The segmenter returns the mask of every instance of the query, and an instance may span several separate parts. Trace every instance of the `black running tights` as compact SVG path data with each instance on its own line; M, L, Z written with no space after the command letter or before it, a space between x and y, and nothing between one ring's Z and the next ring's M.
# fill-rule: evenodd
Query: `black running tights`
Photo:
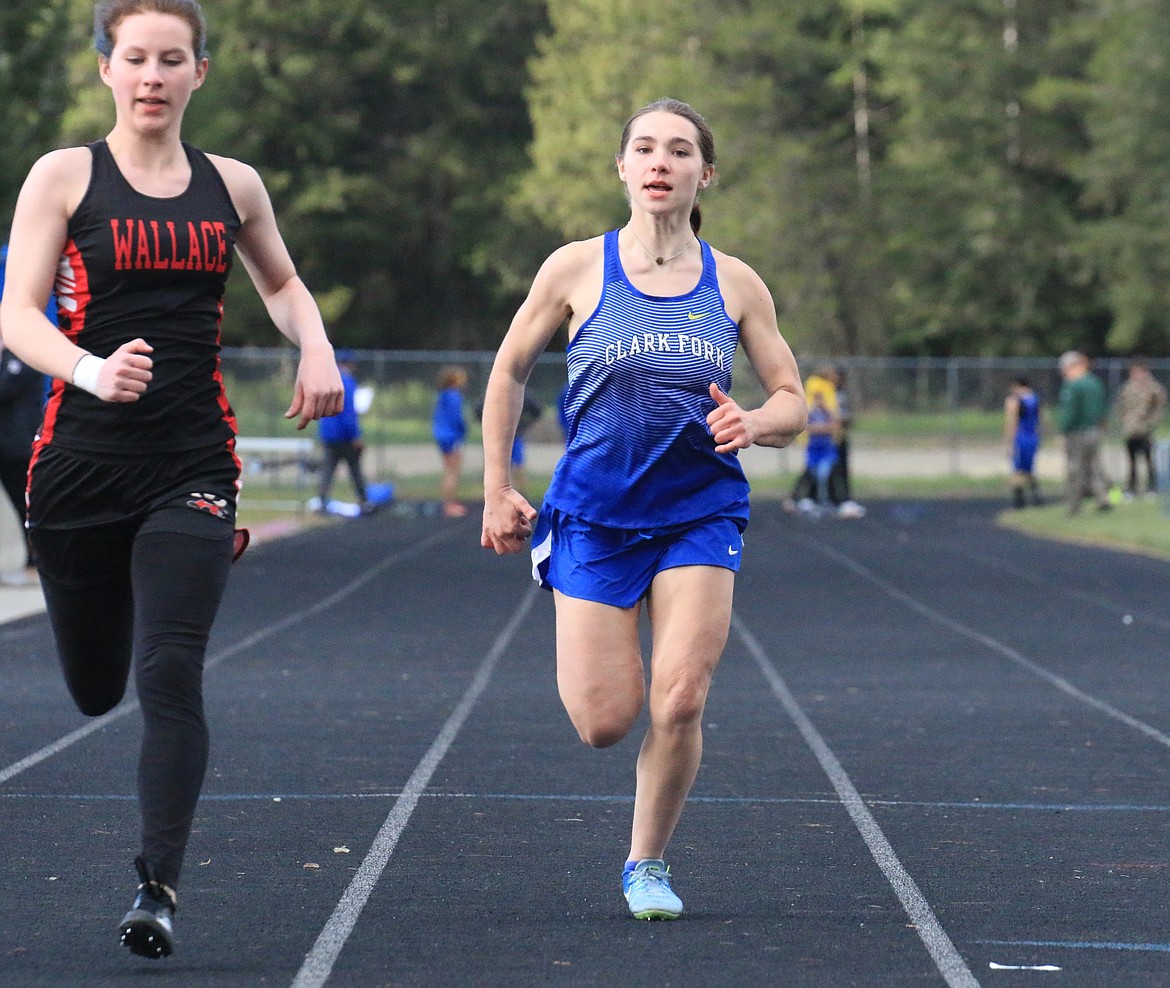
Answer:
M33 529L31 533L47 607L68 689L81 712L91 716L103 714L121 702L135 655L135 684L145 723L136 779L142 824L142 856L165 884L176 887L207 763L209 740L203 709L202 678L207 639L226 585L233 549L233 525L223 520L190 508L170 506L139 519L78 529Z

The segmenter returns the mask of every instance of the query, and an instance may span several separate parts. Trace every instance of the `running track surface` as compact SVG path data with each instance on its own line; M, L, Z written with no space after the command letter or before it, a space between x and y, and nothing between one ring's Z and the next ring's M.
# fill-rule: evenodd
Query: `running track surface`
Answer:
M0 985L246 986L1003 985L1117 986L1170 985L1170 666L1167 662L1169 564L1099 549L1043 543L994 527L994 506L975 503L876 504L861 522L791 518L762 503L749 530L730 640L705 713L705 762L668 856L687 911L678 923L632 921L617 888L627 842L638 730L614 749L593 752L578 742L556 698L552 598L530 588L524 557L501 559L478 547L478 523L384 513L254 547L238 564L212 642L205 686L213 755L180 890L176 955L159 963L134 958L118 946L115 927L132 894L137 821L132 785L140 718L132 700L100 721L85 721L66 699L43 616L0 625L0 946Z

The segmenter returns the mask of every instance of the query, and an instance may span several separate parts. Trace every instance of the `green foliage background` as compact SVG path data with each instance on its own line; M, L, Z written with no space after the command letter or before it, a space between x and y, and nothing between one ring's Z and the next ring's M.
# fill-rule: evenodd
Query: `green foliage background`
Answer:
M1093 353L1170 355L1170 0L664 0L650 7L627 0L395 0L206 0L213 69L187 114L186 139L255 164L268 182L286 238L338 341L356 347L449 349L495 347L539 262L555 245L623 223L627 211L613 161L622 124L632 110L663 94L687 99L711 120L719 147L719 183L704 195L704 237L753 264L773 289L785 334L798 352L843 355L1042 356L1076 345ZM108 97L94 70L89 0L6 0L0 13L0 233L27 167L44 149L100 138L113 122ZM224 334L232 344L272 343L275 337L245 279L232 285Z

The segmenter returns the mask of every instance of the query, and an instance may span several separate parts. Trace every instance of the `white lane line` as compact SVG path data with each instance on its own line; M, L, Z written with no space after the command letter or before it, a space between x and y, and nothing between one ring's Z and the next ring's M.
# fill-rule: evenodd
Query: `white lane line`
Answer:
M1161 745L1170 747L1170 736L1147 723L1078 688L1068 680L1033 661L998 640L965 625L932 608L894 586L860 563L824 544L809 540L806 544L839 563L870 583L901 604L958 635L974 641L1008 659L1037 677L1046 681L1068 696L1132 728Z
M765 678L822 767L880 869L890 884L947 984L953 988L978 988L979 983L946 933L930 905L897 857L891 845L842 766L797 701L758 641L737 615L732 613L732 626L755 660Z
M331 594L321 599L307 609L293 613L260 629L213 655L205 661L204 670L209 670L231 657L266 640L274 635L324 611L360 589L387 569L459 533L459 529L452 529L432 534L413 545L388 556ZM109 712L87 722L81 727L61 737L35 752L0 770L0 785L140 708L136 698L124 702Z
M1029 582L1049 593L1058 593L1109 612L1121 615L1124 622L1127 617L1141 620L1161 630L1170 630L1170 619L1144 611L1138 611L1104 595L1061 585L1059 581L1047 578L1040 574L1000 558L995 558L931 538L927 540L938 549L956 554L977 564L1007 573L1023 581Z
M292 983L292 988L313 988L324 984L373 891L432 776L487 686L501 656L510 644L535 600L538 590L532 585L511 619L495 641L461 700L412 774L373 841L371 848L316 941Z

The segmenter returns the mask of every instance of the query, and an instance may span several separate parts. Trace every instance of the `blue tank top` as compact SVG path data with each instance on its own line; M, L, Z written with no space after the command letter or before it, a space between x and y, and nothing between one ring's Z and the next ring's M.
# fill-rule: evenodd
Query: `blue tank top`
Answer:
M832 433L809 431L807 439L807 457L810 463L823 460L837 448ZM825 408L814 407L808 411L807 425L821 425L832 421L832 414Z
M643 294L630 283L620 263L617 230L604 236L604 280L599 305L581 326L567 349L568 386L564 404L567 426L566 452L557 467L544 501L562 512L603 526L644 530L665 529L719 515L748 521L748 484L736 454L717 454L705 417L715 407L708 390L713 381L727 394L731 391L733 357L738 343L738 326L726 313L710 245L700 240L703 270L697 286L683 296L657 297Z
M1038 437L1039 431L1040 397L1034 392L1018 398L1017 437Z

